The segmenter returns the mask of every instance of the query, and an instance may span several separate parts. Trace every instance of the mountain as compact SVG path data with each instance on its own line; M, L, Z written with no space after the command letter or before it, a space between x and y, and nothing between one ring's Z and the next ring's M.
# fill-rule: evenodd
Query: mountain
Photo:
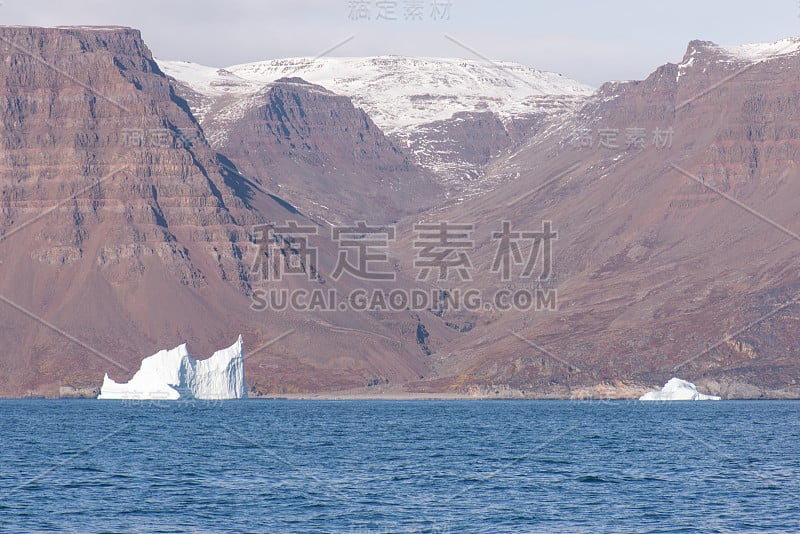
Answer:
M267 283L257 266L269 261L274 269L291 260L291 237L278 231L274 236L287 258L260 258L266 228L293 223L316 230L321 262L303 264L303 277L293 285L348 289L327 275L335 268L321 259L337 255L327 227L307 218L273 190L244 177L227 158L212 149L186 103L154 61L138 30L126 28L50 28L0 27L0 35L6 59L0 69L0 93L4 102L0 132L3 147L0 162L0 263L5 274L0 282L0 338L5 349L0 354L0 395L57 394L61 388L80 390L97 386L105 371L117 382L128 381L144 355L188 341L191 351L208 354L223 340L243 333L247 359L245 365L251 392L333 389L361 386L376 380L405 381L429 374L425 354L415 340L419 319L406 315L382 321L370 314L252 310L253 294Z
M355 108L349 99L297 78L286 78L267 85L249 98L250 107L232 122L216 146L245 174L280 190L280 194L305 213L317 215L321 220L333 223L349 223L364 219L378 223L386 223L433 206L443 199L443 192L429 173L414 163L391 142L362 110Z
M221 70L155 62L138 31L127 28L2 28L0 155L0 343L0 396L52 395L96 389L106 372L117 384L130 380L144 355L187 342L190 353L209 353L242 332L249 396L343 392L551 397L638 397L676 375L721 398L800 397L800 281L796 267L800 145L800 40L732 47L692 40L682 61L659 66L646 80L606 83L592 94L557 83L558 75L517 74L549 82L535 91L498 66L483 74L457 60L384 59L323 61L351 77L341 80L323 69L315 80L314 61L286 60L307 72L241 66ZM442 259L430 236L442 238L443 224L464 224L444 242L458 252L451 277L423 276L425 259ZM332 302L281 305L272 294L346 297ZM383 298L427 294L426 306L380 305ZM505 263L498 261L499 242L527 238ZM383 268L362 273L349 254L361 251ZM552 247L552 269L543 262L545 234ZM464 173L465 184L455 187L443 173ZM371 87L361 101L342 87ZM519 297L515 306L501 306L501 295ZM540 257L526 264L537 238ZM477 292L483 301L468 306L466 296Z
M182 130L187 136L202 140L202 132L181 107L136 30L118 28L89 30L73 29L2 28L3 48L7 58L0 73L0 92L5 102L2 124L2 239L0 255L4 271L1 293L20 307L3 304L4 339L2 392L6 394L50 383L87 381L106 361L82 361L87 350L43 326L44 321L78 333L85 343L132 358L135 348L178 331L187 336L197 332L166 320L188 307L209 323L225 324L214 301L196 298L201 290L211 294L214 280L229 279L237 292L242 289L240 250L248 240L238 227L260 220L228 184L214 153L200 141L191 147L174 147L175 132ZM42 319L38 323L22 312L22 308Z
M682 376L723 397L797 396L800 377L799 312L800 280L796 266L800 188L796 173L800 154L800 82L800 39L771 44L725 47L694 40L680 63L662 65L643 81L606 83L562 124L492 166L494 172L518 177L479 197L435 213L431 218L477 225L474 265L482 265L468 284L490 294L503 289L522 289L539 282L517 276L505 283L489 270L499 247L490 234L501 230L501 220L520 231L536 231L548 220L559 237L553 245L553 275L541 285L557 288L558 310L519 311L495 309L477 312L470 320L477 326L439 354L446 379L417 385L421 390L447 388L458 391L530 391L557 396L628 395L643 384L660 385L673 376ZM408 248L415 237L408 233L397 246Z
M292 58L237 65L219 69L183 62L158 60L164 71L190 88L197 96L188 98L213 144L221 143L235 127L236 121L242 112L253 105L252 96L265 86L282 78L299 78L350 98L416 163L432 172L453 194L486 189L479 179L488 160L516 142L528 137L565 112L577 106L594 89L554 73L539 71L515 63L443 58L413 58L397 56L360 58ZM463 129L471 141L466 151L452 145L451 132Z
M383 56L362 58L296 58L267 61L233 66L223 69L245 80L262 84L292 75L323 86L337 93L349 96L373 118L377 124L387 132L408 135L411 130L424 124L451 118L454 113L474 111L491 111L506 119L530 113L535 106L535 98L553 95L586 96L592 93L593 89L555 73L545 72L510 62L494 62L449 58L414 58L398 56Z
M363 219L379 223L387 223L434 206L444 200L444 192L430 173L411 160L381 131L364 111L354 106L350 99L296 77L282 78L262 85L243 81L226 70L215 70L179 63L161 62L167 71L184 79L177 83L178 91L191 105L217 150L225 154L246 176L280 190L281 195L304 212L328 223L348 223Z

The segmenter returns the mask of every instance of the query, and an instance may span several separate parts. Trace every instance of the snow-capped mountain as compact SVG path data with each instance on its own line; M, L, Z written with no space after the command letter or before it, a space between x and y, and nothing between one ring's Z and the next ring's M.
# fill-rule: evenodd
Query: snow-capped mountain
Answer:
M788 38L772 42L754 43L740 45L726 46L713 43L708 43L709 48L715 48L721 53L737 60L748 62L762 61L774 58L780 56L792 54L800 51L800 38Z
M365 110L380 128L390 134L396 134L421 125L450 118L455 112L492 111L505 118L536 111L541 105L537 97L553 95L586 96L593 92L593 88L555 73L540 71L512 62L492 62L447 58L416 58L396 56L358 58L299 58L281 59L238 65L220 69L179 61L157 61L165 73L187 84L195 91L211 99L233 94L243 97L254 93L266 84L285 77L298 77L351 98L355 104Z
M548 398L637 397L679 372L706 393L729 398L800 398L800 326L797 309L800 274L789 234L798 230L800 139L800 41L728 47L692 40L681 62L660 65L644 80L608 83L588 97L557 87L527 86L501 68L481 76L456 61L440 60L438 71L401 58L379 73L380 61L360 60L363 71L346 70L346 59L328 81L282 66L270 83L245 70L162 63L181 82L163 77L138 29L5 27L0 27L0 40L17 45L0 71L3 140L0 291L7 303L0 335L0 396L92 394L105 370L113 380L129 381L144 355L189 339L195 353L213 354L220 340L242 332L248 345L265 349L246 361L248 395L437 393ZM513 297L553 296L553 307L452 307L442 314L397 311L396 294L442 296L435 281L421 280L413 259L419 236L413 221L472 223L469 280L450 278L447 289L478 290L481 300L511 289ZM397 227L387 260L397 278L389 283L350 273L332 276L352 235L335 238L328 225L349 227L364 220L374 229ZM497 230L507 221L514 232L534 231L548 220L559 238L550 255L552 278L540 280L513 261L510 280L489 268L498 257ZM436 180L484 167L486 173L463 178L465 190L499 180L491 193L453 202ZM364 110L352 105L356 98L392 131L392 121L411 136L404 146L398 134L386 135ZM515 106L530 100L553 104L548 110L518 115ZM289 221L312 231L308 249L294 237ZM264 310L253 296L264 290L279 290ZM358 289L371 296L366 310L354 306ZM645 142L625 142L629 128L645 133ZM589 132L589 144L572 142L578 127ZM268 251L262 250L265 226L273 229ZM621 134L600 146L600 131ZM272 277L299 266L298 276ZM301 79L319 80L349 96ZM522 340L541 342L546 355ZM347 265L360 259L348 249ZM557 79L532 72L529 79ZM194 378L207 375L198 363Z
M554 73L541 71L511 62L494 62L447 58L416 58L396 56L358 58L289 58L237 65L219 69L181 61L157 61L162 70L189 88L188 100L213 146L221 149L228 142L229 134L250 110L263 104L263 89L280 79L298 78L348 97L359 107L418 164L433 172L451 192L460 196L476 193L491 185L482 179L488 162L502 150L536 133L548 120L572 111L593 92L593 88ZM466 142L453 147L453 132Z
M300 58L269 61L233 66L227 70L245 79L265 83L287 76L297 76L341 94L350 96L356 104L364 109L383 130L390 134L439 120L449 119L456 112L491 110L504 117L525 113L531 109L533 97L549 95L587 95L593 92L592 88L554 73L539 71L516 63L479 61L447 58L418 58L391 56L361 58Z

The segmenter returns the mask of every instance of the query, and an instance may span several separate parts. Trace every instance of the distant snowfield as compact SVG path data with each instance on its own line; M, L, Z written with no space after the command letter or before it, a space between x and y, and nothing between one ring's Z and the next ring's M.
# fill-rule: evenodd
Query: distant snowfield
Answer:
M225 94L231 94L245 96L258 91L262 85L241 78L226 70L183 61L170 61L156 60L160 68L168 75L187 84L195 91L205 96L213 97Z
M711 42L702 42L699 49L695 47L690 48L689 57L678 66L684 69L691 67L694 62L694 57L703 50L716 51L724 61L753 63L781 57L800 52L800 38L788 38L772 42L764 43L755 43L739 45L721 45Z
M800 38L789 38L768 43L759 43L731 46L719 46L720 50L726 54L740 60L749 61L760 61L779 56L795 53L800 51Z
M388 133L403 133L414 127L449 118L456 112L487 110L497 113L503 120L541 111L542 97L584 97L593 94L594 88L552 72L540 71L517 63L445 58L390 56L371 57L307 57L280 59L215 68L189 62L156 60L165 73L186 84L210 102L226 95L243 99L253 95L265 86L283 77L298 77L352 99L356 105L364 109L381 129ZM773 42L728 46L706 43L733 61L754 62L800 52L800 38L789 38ZM691 66L692 59L681 65L683 71ZM206 109L200 109L200 117Z
M226 95L246 98L276 80L286 77L298 77L350 98L368 113L377 125L387 133L399 133L420 125L449 118L456 112L485 110L497 112L502 119L538 111L542 96L588 96L594 92L593 88L555 73L540 71L512 62L493 62L446 58L415 58L396 56L360 58L289 58L237 65L221 69L187 62L157 60L159 66L165 73L186 84L196 92L210 99L215 99Z

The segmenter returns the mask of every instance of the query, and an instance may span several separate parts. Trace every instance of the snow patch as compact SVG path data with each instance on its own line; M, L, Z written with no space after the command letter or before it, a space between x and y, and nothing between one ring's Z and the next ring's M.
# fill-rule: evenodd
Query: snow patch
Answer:
M255 84L239 77L225 69L210 67L186 61L168 61L156 59L159 68L166 74L184 83L197 92L206 96L218 96L226 93L239 94L247 94L255 92L260 88L260 84Z
M747 44L735 46L719 46L719 50L727 55L739 60L751 62L760 61L779 56L795 53L800 51L800 38L789 38L769 43L761 43Z
M75 26L63 25L58 26L54 26L54 28L64 30L98 31L110 31L131 30L132 28L125 26L105 25L107 26L79 25ZM13 26L16 27L23 28L29 26Z
M691 401L714 400L722 400L717 396L706 395L698 392L696 387L693 383L677 378L671 378L660 391L655 391L649 392L640 397L639 401Z
M693 51L691 57L685 62L678 65L678 69L677 80L681 80L679 79L685 74L694 63L695 59L694 55L695 51Z
M450 58L420 58L397 56L359 57L288 58L232 66L222 69L185 62L157 60L159 67L167 74L191 87L196 92L212 99L225 94L237 95L244 100L280 78L299 78L351 98L356 106L363 108L374 122L385 132L394 133L407 131L420 125L451 118L454 113L468 111L494 111L504 118L541 111L548 111L553 105L552 101L541 98L556 95L572 97L586 97L594 92L593 88L555 73L536 70L513 62L491 62Z
M185 343L171 350L163 350L143 360L139 369L128 383L116 383L106 373L98 400L177 400L181 398L187 398L215 400L240 399L247 397L244 369L243 343L241 334L237 341L231 346L216 352L208 359L199 361L190 357Z

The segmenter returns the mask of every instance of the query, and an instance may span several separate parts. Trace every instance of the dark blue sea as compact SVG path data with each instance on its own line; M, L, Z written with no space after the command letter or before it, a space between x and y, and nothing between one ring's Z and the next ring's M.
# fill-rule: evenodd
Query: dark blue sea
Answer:
M505 401L413 402L371 401L321 402L317 401L147 402L25 400L0 402L0 531L151 532L335 532L360 533L411 532L800 532L800 402L710 402L682 403Z

